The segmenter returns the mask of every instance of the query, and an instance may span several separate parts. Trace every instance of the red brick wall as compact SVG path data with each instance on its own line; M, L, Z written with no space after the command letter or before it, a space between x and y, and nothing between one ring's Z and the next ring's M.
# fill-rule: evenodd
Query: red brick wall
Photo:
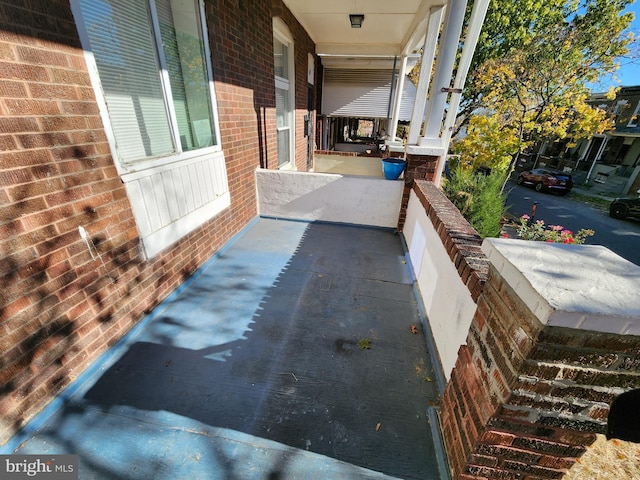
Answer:
M281 0L273 0L273 16L278 16L287 24L294 38L295 76L296 99L295 128L296 133L295 144L296 168L301 171L306 171L307 147L307 143L308 137L304 137L304 116L307 115L308 101L308 53L315 54L315 46L310 38L288 9L284 5ZM313 128L315 125L315 109L314 113L310 119ZM316 74L316 79L315 83L317 91L317 81L318 75Z
M253 172L262 162L270 167L277 165L275 130L271 2L209 1L206 6L223 148L227 165L232 206L155 258L146 261L139 253L140 242L131 207L111 157L68 0L53 0L45 2L0 2L0 298L0 441L1 445L101 353L110 346L257 215ZM92 255L77 231L80 225L86 229L101 256ZM312 44L299 25L292 28L300 38L299 55Z
M413 189L434 226L458 273L469 289L477 307L465 344L459 349L457 361L445 390L440 404L442 433L453 478L462 480L513 479L560 479L595 439L595 434L605 432L609 406L621 391L640 387L638 368L640 364L640 337L545 326L533 314L515 291L490 264L480 248L480 238L457 210L434 184L412 177Z

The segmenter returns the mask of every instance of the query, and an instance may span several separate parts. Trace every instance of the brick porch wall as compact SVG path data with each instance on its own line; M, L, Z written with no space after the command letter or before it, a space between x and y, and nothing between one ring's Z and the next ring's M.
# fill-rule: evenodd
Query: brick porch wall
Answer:
M486 259L487 240L480 251L480 238L435 185L426 181L415 181L413 189L428 215L461 279L479 279L465 282L477 306L465 343L459 349L457 361L441 400L441 427L453 478L458 480L515 479L536 480L561 478L595 439L595 433L605 433L609 407L615 398L625 391L640 387L640 336L546 325L534 314L524 299L529 293L521 282L507 281L492 259ZM623 277L637 278L639 269L628 262L614 265L615 259L602 259L616 275L628 269ZM639 322L640 305L630 292L632 306L628 310L630 326ZM618 321L615 315L585 309L584 315ZM571 272L571 277L591 275L581 270ZM549 274L561 290L563 279ZM612 296L620 302L620 293L612 286ZM585 257L604 253L585 251ZM536 242L540 248L557 248ZM601 325L610 325L610 321L600 319ZM602 269L596 275L609 274ZM579 250L588 247L570 246Z
M402 233L406 219L406 212L409 201L410 193L414 185L415 180L425 180L429 182L433 182L435 175L435 171L439 157L407 154L406 159L407 163L404 174L404 180L405 184L403 192L402 204L398 220L397 231Z
M465 346L461 347L458 360L442 401L442 426L450 463L455 479L515 479L519 478L560 479L595 439L595 433L605 433L609 405L621 391L640 386L637 376L637 367L640 361L640 337L544 326L523 303L517 292L491 267Z
M257 214L254 172L261 163L272 168L277 164L271 16L274 5L290 24L297 41L296 70L305 80L305 111L307 52L313 52L312 42L279 0L252 1L251 8L238 8L237 2L207 1L206 8L221 130L232 206L149 261L140 256L140 242L131 207L111 156L68 0L26 3L0 2L0 271L0 444L5 442L84 369L189 276ZM89 233L101 257L93 256L77 232L82 225Z

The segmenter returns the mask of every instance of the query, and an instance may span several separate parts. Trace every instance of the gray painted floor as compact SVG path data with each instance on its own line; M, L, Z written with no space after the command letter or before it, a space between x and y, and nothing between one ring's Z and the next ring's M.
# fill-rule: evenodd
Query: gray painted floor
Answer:
M369 478L440 479L428 411L431 402L437 402L438 392L401 239L391 231L330 224L294 222L262 218L213 259L98 364L94 366L27 430L16 453L78 453L80 479L365 479Z

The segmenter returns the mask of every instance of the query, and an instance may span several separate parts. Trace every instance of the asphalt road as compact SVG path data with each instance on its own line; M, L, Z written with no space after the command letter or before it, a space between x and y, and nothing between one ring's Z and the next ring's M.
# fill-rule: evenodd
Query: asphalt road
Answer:
M587 237L585 244L598 245L603 245L619 255L640 266L640 221L628 219L624 220L619 220L609 217L608 211L571 198L547 193L537 192L531 188L516 185L510 181L507 186L509 190L507 204L511 215L519 217L525 214L531 215L534 202L537 202L535 220L543 220L546 224L559 225L575 232L583 228L594 230L595 234L591 237Z

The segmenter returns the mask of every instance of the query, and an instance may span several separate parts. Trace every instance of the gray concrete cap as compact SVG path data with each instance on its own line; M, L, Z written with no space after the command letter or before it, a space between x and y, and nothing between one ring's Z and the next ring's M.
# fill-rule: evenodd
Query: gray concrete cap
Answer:
M484 240L482 247L490 262L516 292L539 320L546 325L629 335L640 335L640 267L614 253L604 246L562 244L499 238Z

